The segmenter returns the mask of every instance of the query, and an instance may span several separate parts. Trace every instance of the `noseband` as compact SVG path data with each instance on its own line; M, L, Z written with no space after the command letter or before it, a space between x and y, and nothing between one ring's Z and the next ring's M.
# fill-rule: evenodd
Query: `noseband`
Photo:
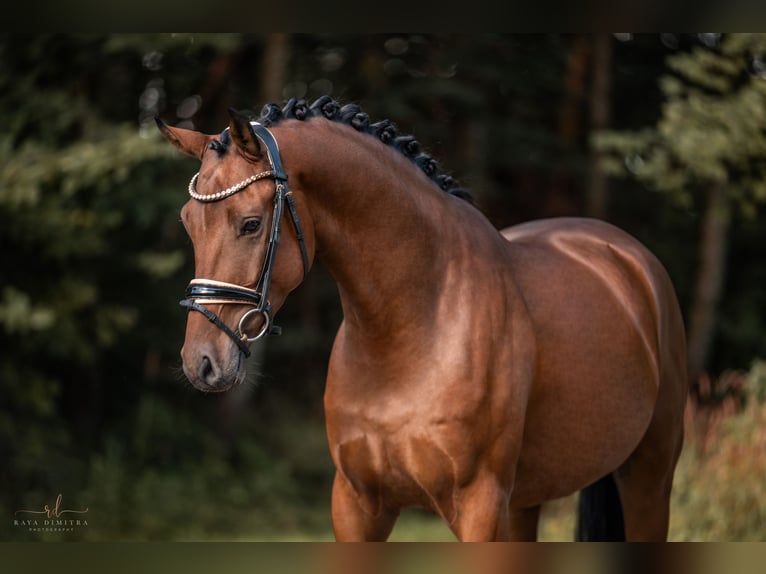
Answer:
M258 173L222 191L203 195L196 192L196 183L199 173L193 176L189 185L189 194L195 200L206 203L220 201L244 189L254 182L268 177L275 180L275 190L272 223L263 265L259 279L254 289L234 284L208 279L192 279L186 290L186 298L179 303L188 309L199 312L234 341L246 357L250 356L249 344L266 335L280 335L281 328L273 324L271 306L267 298L281 234L281 225L285 204L292 220L302 257L304 278L309 269L309 260L302 229L292 194L288 189L287 178L282 166L277 143L272 133L258 122L251 122L251 127L256 136L263 142L266 148L270 170ZM217 315L203 305L231 304L251 306L239 319L236 332L227 326ZM263 316L263 324L257 334L251 337L243 329L248 318L259 314Z

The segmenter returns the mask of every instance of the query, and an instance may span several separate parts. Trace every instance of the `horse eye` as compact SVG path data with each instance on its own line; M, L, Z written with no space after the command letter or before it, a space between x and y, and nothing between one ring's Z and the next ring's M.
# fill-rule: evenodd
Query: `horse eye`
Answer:
M241 235L247 235L252 234L256 232L260 229L261 224L260 220L256 219L249 219L243 223L241 230Z

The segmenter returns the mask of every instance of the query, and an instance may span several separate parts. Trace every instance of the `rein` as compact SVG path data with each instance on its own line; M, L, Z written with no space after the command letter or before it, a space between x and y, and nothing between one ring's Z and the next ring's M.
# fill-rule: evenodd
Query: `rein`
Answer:
M250 122L253 132L265 145L270 169L256 174L224 190L211 194L200 194L196 192L196 184L199 173L193 176L189 185L189 195L195 200L206 203L220 201L244 189L254 182L268 177L275 180L274 204L271 229L261 274L254 289L238 285L210 279L193 279L186 288L185 298L179 304L185 308L199 312L234 341L247 358L251 355L249 344L267 335L281 335L281 328L273 324L271 307L268 296L277 250L281 236L281 223L286 205L296 233L303 263L304 279L309 270L309 258L305 244L303 231L292 194L289 190L286 175L283 169L277 143L272 133L258 122ZM203 305L231 304L251 306L239 319L236 331L227 326L217 315ZM262 314L264 322L259 332L251 337L244 331L244 324L250 316Z

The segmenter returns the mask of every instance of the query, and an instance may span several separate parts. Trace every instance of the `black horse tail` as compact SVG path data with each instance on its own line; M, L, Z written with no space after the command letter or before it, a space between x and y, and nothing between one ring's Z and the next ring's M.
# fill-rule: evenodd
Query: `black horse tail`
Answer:
M624 524L622 507L613 474L609 474L582 490L579 495L577 523L575 537L577 541L593 542L602 541L606 542L617 541L625 541Z

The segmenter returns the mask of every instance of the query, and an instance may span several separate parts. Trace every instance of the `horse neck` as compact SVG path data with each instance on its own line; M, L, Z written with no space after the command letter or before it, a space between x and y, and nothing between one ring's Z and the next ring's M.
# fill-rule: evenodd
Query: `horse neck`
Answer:
M434 306L446 267L444 236L455 208L446 193L439 191L415 165L396 150L347 126L322 120L314 120L295 127L293 144L284 146L285 163L295 161L299 168L300 185L314 223L318 257L333 275L339 289L346 328L357 328L367 336L382 336L388 338L397 333L404 333L412 325L426 324Z

